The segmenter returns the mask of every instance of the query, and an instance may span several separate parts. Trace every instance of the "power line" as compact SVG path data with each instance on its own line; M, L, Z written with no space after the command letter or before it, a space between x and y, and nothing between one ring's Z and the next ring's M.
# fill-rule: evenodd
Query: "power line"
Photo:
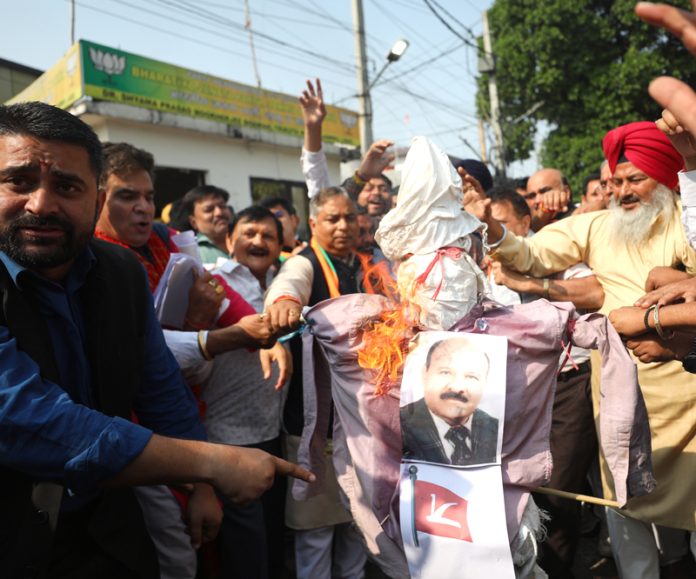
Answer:
M420 30L414 28L404 21L397 15L389 10L381 3L377 0L372 0L372 5L386 17L390 21L397 22L407 31L411 34L413 38L420 38L426 46L431 46L432 42L432 39L422 34Z
M152 24L146 24L139 20L105 10L102 6L96 7L90 5L83 2L76 2L79 6L88 10L136 25L144 28L162 33L168 36L189 41L199 46L204 46L229 54L243 58L247 58L247 54L240 53L225 47L207 42L199 37L193 37L180 33L173 33L171 29L162 28ZM306 72L296 70L280 64L276 62L259 59L259 61L274 68L278 68L296 73L302 77L306 76ZM158 13L153 13L158 16L199 30L217 35L216 32L188 22L183 22L171 17L167 17ZM122 4L146 12L153 12L138 6L134 6L122 0L111 0L118 4ZM321 68L327 68L319 64L306 63ZM277 53L282 57L287 57L287 54ZM238 43L235 39L231 39ZM346 85L342 85L347 89Z
M352 26L346 24L340 20L335 17L329 12L312 0L308 0L310 4L315 7L315 15L323 14L326 19L334 22L338 24L346 31L352 36L353 33Z
M475 119L476 116L462 111L458 106L430 97L422 95L413 91L407 86L403 82L399 82L398 85L400 91L413 97L420 101L431 103L448 110L453 114L457 116L461 116Z
M188 28L195 28L202 31L233 42L246 46L246 41L242 38L229 37L229 36L222 37L220 33L190 21L182 21L168 14L164 14L144 7L140 5L135 5L124 0L112 0L113 2L127 6L136 10L151 14L160 18L186 26ZM334 65L339 64L343 64L344 69L350 70L352 69L339 61L324 58L323 55L309 52L310 55L320 60L329 62ZM192 39L183 35L177 34L195 42L209 46L213 48L222 49L222 47L215 45L196 39ZM166 0L154 0L170 7L177 8L181 11L182 7L174 5ZM283 52L278 52L271 49L267 49L268 51L285 58L289 57L287 53ZM109 13L108 14L117 18L126 19L120 15ZM239 25L239 31L243 34L246 32L242 25ZM246 58L248 54L236 53L232 54ZM171 30L159 30L172 35ZM185 15L190 15L185 9L184 10ZM304 63L311 64L309 61L303 60ZM220 24L213 21L212 24ZM144 25L136 21L135 23ZM313 64L313 66L321 66L319 65Z
M240 8L234 7L227 4L216 2L201 1L199 0L198 3L215 8L236 12L242 15L244 11ZM285 22L300 24L302 25L327 27L326 23L322 23L309 21L305 18L292 18L285 15L282 19ZM264 17L274 21L281 20L281 18L271 13L260 11L254 9L254 15ZM344 30L346 26L336 26L329 26L334 29L339 29ZM314 15L321 16L318 13Z
M246 32L243 26L225 17L198 7L182 0L175 2L168 0L156 0L160 3L174 7L199 17L244 33ZM354 68L342 61L337 60L318 53L316 51L297 46L264 33L255 30L251 32L258 38L262 38L271 43L294 50L301 53L330 63L349 72L353 72Z
M380 4L376 0L372 0L372 4L390 20L390 21L401 22L398 17L386 9ZM428 86L426 87L421 83L420 79L416 80L411 79L411 84L415 84L427 91L432 90L433 82L427 82ZM425 37L418 31L413 30L406 24L401 24L405 27L413 31L415 36L421 38L425 38L426 45L430 45L430 39ZM442 92L449 94L456 98L456 95L453 95L449 89L438 84L438 89ZM442 57L453 61L451 54L447 54Z
M435 9L430 2L430 0L423 0L426 5L430 10L442 24L456 36L469 46L474 48L478 51L480 51L480 47L475 43L468 39L463 36L450 25ZM472 33L468 28L464 27L471 35Z
M439 81L430 73L441 67L435 65L441 58L443 64L454 60L453 54L469 43L441 35L447 39L435 45L429 40L422 45L428 48L420 53L422 59L392 78L387 78L378 84L383 94L383 99L399 105L382 107L387 117L398 117L398 109L416 106L421 113L418 118L429 124L428 134L443 134L442 127L459 124L444 119L448 116L458 118L474 118L460 109L461 94L455 94L451 83L438 88ZM213 2L205 2L202 7L191 2L171 0L148 4L156 10L147 10L148 3L136 6L128 2L112 0L137 12L126 10L117 14L79 2L87 9L177 38L248 60L248 53L236 47L226 48L220 41L247 46L242 38L243 25L214 12L227 7ZM321 47L300 50L299 41L279 43L267 38L279 28L279 21L289 22L288 19L254 12L255 24L267 32L258 33L258 27L254 31L260 57L259 62L276 69L281 69L305 78L316 75L321 76L327 88L331 87L339 98L334 104L354 98L352 95L341 99L341 91L354 93L356 89L341 82L346 79L346 71L354 72L354 66L346 64L349 59L322 58L332 53ZM342 30L346 30L336 22L342 22L322 11L314 0L305 0L310 3L302 8L303 3L277 1L325 22L324 29L334 25ZM314 69L312 73L279 63L280 59L306 64ZM179 34L174 31L181 26L195 30L202 30L204 34ZM423 74L400 86L397 81L409 75L414 76L417 70ZM398 17L378 6L390 21L400 22ZM176 27L165 24L159 27L155 24L163 21L177 23ZM231 18L235 18L240 12L230 7ZM385 39L383 35L370 45L377 46ZM419 4L421 21L426 8ZM137 14L152 14L152 18L143 18ZM290 35L279 33L281 39ZM400 6L409 4L402 0ZM130 18L121 14L135 15ZM304 35L303 40L312 36Z
M452 20L461 26L470 36L472 40L476 43L477 41L477 36L470 27L465 24L454 15L441 5L438 0L431 0L433 4L434 4L448 16Z

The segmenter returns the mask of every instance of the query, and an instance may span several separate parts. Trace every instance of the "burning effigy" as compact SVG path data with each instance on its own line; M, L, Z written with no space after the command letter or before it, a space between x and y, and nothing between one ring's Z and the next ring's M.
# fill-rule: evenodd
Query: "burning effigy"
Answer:
M293 481L293 498L302 500L323 492L322 465L329 413L333 412L333 464L353 518L375 560L389 577L430 576L445 577L538 577L542 573L536 565L536 539L541 531L541 515L528 493L548 482L553 465L549 441L559 355L572 344L601 350L602 376L599 428L603 451L620 458L611 465L617 505L624 505L629 497L647 494L654 485L650 463L650 437L645 406L637 384L635 367L617 334L602 314L577 315L572 304L539 301L507 308L486 299L485 277L469 254L471 236L481 224L461 208L461 182L442 153L424 138L416 138L408 156L396 209L385 217L377 236L386 256L398 263L397 291L389 296L354 294L323 301L304 314L310 329L302 335L305 421L297 461L319 475L316 484ZM452 451L443 456L433 452L448 443L437 437L438 427L404 417L437 415L433 407L426 411L429 367L439 365L437 383L456 375L468 381L495 374L496 396L474 393L473 386L459 405L479 404L469 420L470 438L482 439L477 423L490 433L486 442L451 440ZM464 358L478 359L478 367L461 368ZM611 419L605 418L601 408L612 408Z
M424 137L417 137L413 140L403 166L397 204L380 222L375 238L385 256L398 265L397 275L398 293L411 305L418 309L420 326L431 329L448 329L472 308L487 290L486 277L469 254L473 243L471 234L483 227L477 218L463 210L462 181L445 153Z

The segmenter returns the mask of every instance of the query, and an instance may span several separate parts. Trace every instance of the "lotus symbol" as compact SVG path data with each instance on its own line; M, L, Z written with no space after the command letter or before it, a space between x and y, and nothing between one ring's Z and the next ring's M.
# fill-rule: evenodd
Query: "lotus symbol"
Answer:
M112 76L122 74L125 68L126 62L125 56L119 56L115 54L106 52L90 47L89 50L90 58L95 68L107 74L109 83L112 83Z
M338 114L341 121L344 126L350 129L354 127L357 123L357 118L353 115L347 114L342 112Z

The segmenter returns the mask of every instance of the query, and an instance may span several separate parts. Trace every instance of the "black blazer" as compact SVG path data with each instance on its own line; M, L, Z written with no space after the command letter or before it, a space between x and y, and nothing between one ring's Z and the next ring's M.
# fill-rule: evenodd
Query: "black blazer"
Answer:
M400 411L404 458L408 458L446 464L451 464L445 452L443 444L431 415L423 398L401 408ZM472 459L456 466L462 466L489 463L495 462L498 432L498 420L477 408L472 416L471 433Z

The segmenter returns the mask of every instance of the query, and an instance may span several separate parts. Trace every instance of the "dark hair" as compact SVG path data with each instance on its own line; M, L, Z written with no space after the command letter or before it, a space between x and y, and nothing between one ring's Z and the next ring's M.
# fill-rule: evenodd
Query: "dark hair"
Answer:
M587 186L591 181L600 181L601 177L599 172L594 172L585 177L582 184L582 188L581 193L583 196L586 194Z
M514 180L515 186L515 188L520 188L525 190L526 191L529 178L530 177L526 176L524 177L518 178Z
M194 212L195 204L210 196L222 198L226 204L229 200L229 193L224 189L211 185L199 185L190 190L183 196L179 211L179 216L181 221L187 220ZM230 208L233 214L234 210Z
M456 169L462 167L470 175L477 179L485 191L488 191L494 184L492 176L487 166L481 161L474 159L458 159L453 161L453 165Z
M63 142L78 146L86 150L90 165L98 181L103 168L102 153L102 145L91 127L69 112L47 104L35 101L9 105L0 105L0 135L22 135L31 136L42 140Z
M257 203L259 206L270 210L271 208L275 207L280 206L290 215L296 215L296 210L293 204L287 199L283 197L266 197Z
M378 176L386 183L386 184L389 188L390 192L392 191L393 185L392 181L383 173Z
M511 186L501 185L496 185L488 191L487 195L491 199L491 203L509 202L516 216L521 219L525 216L531 216L531 211L524 197L515 191Z
M393 187L393 182L383 173L376 177L369 177L368 181L373 178L378 178L382 179L389 188L390 194ZM349 188L348 184L353 178L353 176L346 179L342 182L341 187L348 189L352 189L352 184ZM364 187L364 184L357 192L356 197L361 192Z
M139 171L145 171L154 182L154 158L152 154L147 151L138 148L128 143L122 142L116 143L106 142L103 146L103 155L104 169L100 183L103 187L111 174L124 178L133 173Z
M228 234L232 234L237 225L242 221L246 222L257 223L270 219L275 223L277 231L277 240L282 246L283 238L283 228L279 219L268 209L259 205L253 205L244 209L235 215L228 226Z
M179 231L186 231L191 229L191 227L187 216L183 215L182 210L182 199L180 198L172 202L169 216L170 220L167 224L170 227Z

